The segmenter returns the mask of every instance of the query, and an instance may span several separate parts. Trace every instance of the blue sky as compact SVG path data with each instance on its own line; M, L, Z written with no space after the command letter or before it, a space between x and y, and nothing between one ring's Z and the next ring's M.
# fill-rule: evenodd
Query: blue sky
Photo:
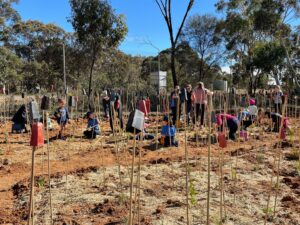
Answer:
M128 54L149 56L148 55L157 55L157 50L149 45L144 43L148 41L161 50L170 47L169 36L166 25L154 0L109 0L117 13L126 15L127 24L129 31L125 41L121 44L120 49ZM21 15L24 20L32 19L35 20L39 20L45 23L53 23L64 28L67 31L72 31L72 25L66 21L70 14L70 8L68 0L20 0L19 4L15 7ZM217 14L214 5L218 0L197 0L192 10L190 15L197 13L200 14ZM174 24L177 29L186 7L188 0L173 0L173 12Z

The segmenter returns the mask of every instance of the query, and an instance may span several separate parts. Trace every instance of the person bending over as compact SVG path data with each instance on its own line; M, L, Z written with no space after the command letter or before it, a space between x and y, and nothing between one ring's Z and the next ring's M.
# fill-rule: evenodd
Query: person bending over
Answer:
M288 119L287 117L284 117L278 113L267 111L265 111L261 109L259 111L259 121L260 123L264 122L262 120L266 118L272 129L272 132L279 132L280 130L281 122L283 118L283 129L287 129L289 124Z
M224 123L226 120L227 126L229 129L229 139L234 140L236 140L236 133L238 129L238 126L239 122L237 118L236 117L229 114L224 114L218 114L216 117L216 124L217 126L219 131L223 131L223 128L225 124Z

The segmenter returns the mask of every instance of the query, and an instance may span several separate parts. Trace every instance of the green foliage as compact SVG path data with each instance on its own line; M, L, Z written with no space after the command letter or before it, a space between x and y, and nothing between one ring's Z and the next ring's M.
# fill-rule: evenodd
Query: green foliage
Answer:
M197 203L197 198L196 200L197 193L194 182L196 181L192 179L190 179L189 182L189 193L191 201L191 203L194 207Z
M270 208L264 208L262 209L263 213L267 215L268 216L270 216L273 212L273 208L269 207Z
M189 43L189 44L193 49L199 56L198 69L197 71L199 75L198 79L202 81L206 77L208 77L209 70L214 67L219 66L220 63L222 63L222 58L223 52L221 44L222 39L217 29L219 21L216 17L209 15L205 15L201 16L197 14L192 16L188 19L186 24L184 28L182 38Z
M277 42L272 42L266 43L262 42L258 42L255 46L254 48L253 55L253 64L256 68L261 69L265 72L269 73L273 71L277 67L283 66L285 58L285 51L283 47Z
M45 178L44 177L40 177L37 182L38 188L39 188L43 189L45 186Z
M91 92L92 88L93 74L95 64L99 56L103 51L113 47L117 47L124 38L128 31L127 27L125 23L123 15L117 15L114 11L110 5L107 0L70 0L70 4L72 9L72 13L70 21L72 23L73 27L76 32L79 42L82 46L83 50L88 53L91 61L90 65L89 80L89 88L88 95L90 101Z
M258 154L257 156L256 154L256 159L258 164L263 164L265 159L265 158L263 154Z
M20 71L23 64L19 57L16 56L13 52L6 48L2 46L0 46L0 81L8 83L17 83L17 82L22 80L22 78L20 75Z
M300 161L296 162L295 162L294 166L296 170L300 172Z
M231 171L232 180L236 180L237 178L237 171L236 170L232 168Z

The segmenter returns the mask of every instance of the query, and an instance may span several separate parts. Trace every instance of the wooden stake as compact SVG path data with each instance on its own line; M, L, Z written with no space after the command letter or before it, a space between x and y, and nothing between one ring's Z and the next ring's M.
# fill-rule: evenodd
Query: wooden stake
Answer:
M134 138L133 153L131 167L130 183L130 199L129 212L129 216L128 225L132 225L133 224L132 217L132 207L133 201L132 203L133 193L133 183L134 167L135 160L136 144L136 130L134 127Z
M35 171L35 153L36 147L33 147L32 150L32 159L31 176L30 193L30 197L29 208L28 213L29 211L28 218L28 223L26 224L30 225L30 224L34 225L34 185L35 179L34 181Z
M206 225L209 225L210 223L210 191L211 173L211 139L212 129L211 131L212 123L211 119L212 109L212 97L213 96L209 95L209 101L208 116L209 128L208 145L208 163L207 167L208 175L207 192L207 212Z
M281 123L279 131L279 137L280 143L279 141L278 158L277 171L276 186L274 206L273 213L273 217L275 217L276 213L277 200L279 187L280 184L279 179L280 168L281 156L282 140L280 136L281 136L281 130L283 129L285 114L286 116L287 106L287 96L285 96L284 103L282 111L282 116Z
M50 161L50 153L49 138L48 115L46 112L46 130L47 146L48 162L48 178L49 194L49 198L50 214L50 219L51 225L53 224L53 216L52 205L52 201L51 184L51 178Z
M189 162L188 157L187 140L186 123L186 101L184 101L184 126L185 144L185 155L186 171L185 170L186 174L185 173L186 177L186 207L187 225L191 224L190 223L189 216Z

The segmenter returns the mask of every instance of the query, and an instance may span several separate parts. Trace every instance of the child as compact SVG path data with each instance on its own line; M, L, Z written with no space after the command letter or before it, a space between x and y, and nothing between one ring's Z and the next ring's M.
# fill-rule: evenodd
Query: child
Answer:
M64 138L63 134L65 127L69 120L69 115L68 110L65 106L65 101L61 99L58 99L58 106L59 106L55 112L54 115L56 119L58 124L60 125L60 129L58 137L60 139L65 140L65 136Z
M217 126L221 132L222 131L223 131L224 120L226 119L228 128L229 128L229 139L234 140L236 140L236 136L235 136L238 129L238 126L239 122L237 118L236 117L229 114L219 114L216 116L216 120Z
M164 147L176 146L177 148L178 144L175 140L176 129L173 125L171 121L169 123L169 118L166 116L164 116L163 121L163 125L162 129L161 134L162 139L160 140L164 140L163 143Z
M100 122L99 121L95 116L93 112L88 112L87 115L88 122L87 126L87 130L85 131L84 132L84 136L88 139L95 139L97 135L100 135L100 131L99 126Z
M26 113L26 109L25 105L22 105L19 109L14 115L12 119L13 123L12 130L12 134L15 130L18 133L27 132L26 125L25 125L27 122Z

